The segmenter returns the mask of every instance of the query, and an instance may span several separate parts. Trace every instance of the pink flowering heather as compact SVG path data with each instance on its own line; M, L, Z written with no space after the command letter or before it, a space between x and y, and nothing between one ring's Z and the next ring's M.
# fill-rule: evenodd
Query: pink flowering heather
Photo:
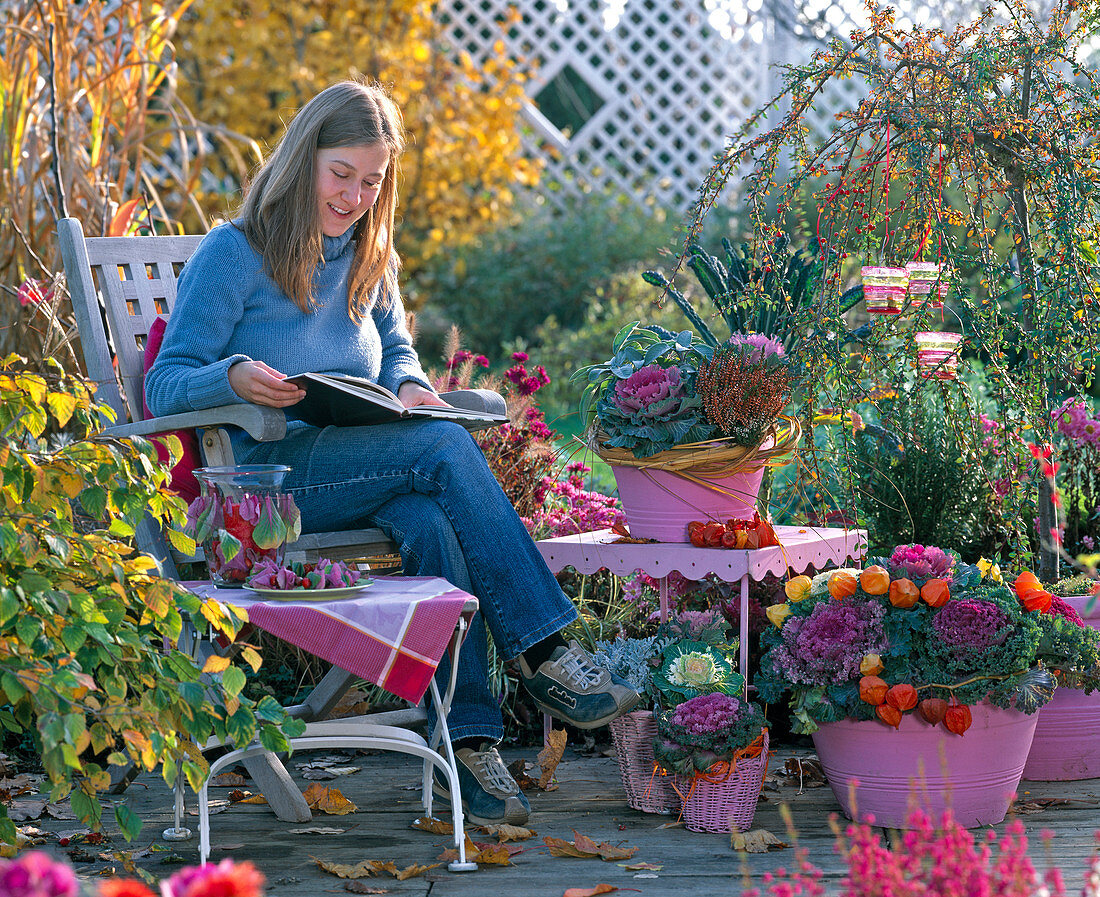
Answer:
M12 860L0 859L0 894L4 897L78 897L79 887L75 874L67 865L53 860L47 853L40 851L29 851Z
M781 343L763 334L757 333L744 334L734 333L728 341L728 345L746 347L746 355L749 361L760 361L770 356L776 356L782 359L786 354Z
M933 578L943 579L949 583L952 581L952 574L957 564L957 556L952 552L943 550L934 546L924 546L920 544L907 544L896 547L887 564L890 573L893 578L904 577L910 579L919 586Z
M896 841L886 840L872 822L850 825L837 837L835 849L847 865L847 875L840 881L839 897L1046 897L1067 897L1062 872L1054 866L1040 875L1028 855L1028 841L1023 823L1018 818L1009 823L1000 837L992 828L981 834L965 829L948 811L936 824L921 810L914 810L907 820L907 828ZM803 849L793 870L778 869L762 876L763 888L743 891L742 897L823 897L822 871L807 861ZM1082 897L1095 897L1100 891L1100 860L1093 859L1086 876Z
M789 617L782 629L782 643L772 648L770 653L777 675L797 684L819 685L844 682L858 677L860 663L865 655L882 651L886 645L882 623L885 611L880 603L873 601L830 601L816 606L808 617Z
M1012 623L1006 613L991 602L971 599L949 600L932 619L932 629L943 643L950 648L960 651L981 651L1004 643L1012 628Z
M666 368L653 364L641 368L628 378L616 382L611 400L622 415L631 418L663 418L677 413L686 393L679 369L675 367Z

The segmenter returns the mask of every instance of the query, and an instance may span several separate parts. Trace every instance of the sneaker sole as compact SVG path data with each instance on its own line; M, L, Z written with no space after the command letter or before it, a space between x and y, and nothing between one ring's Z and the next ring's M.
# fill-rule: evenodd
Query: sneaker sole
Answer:
M560 709L553 708L544 704L532 696L535 704L540 710L561 721L582 730L588 730L605 725L624 714L629 712L642 702L642 696L635 694L634 700L606 715L593 721L583 722L573 720L565 716Z
M520 826L526 824L530 814L520 808L520 812L498 818L482 817L470 812L467 802L463 799L462 808L465 820L476 825L495 825L506 824ZM444 790L438 783L433 781L432 791L434 796L446 802L450 805L451 801L449 791Z

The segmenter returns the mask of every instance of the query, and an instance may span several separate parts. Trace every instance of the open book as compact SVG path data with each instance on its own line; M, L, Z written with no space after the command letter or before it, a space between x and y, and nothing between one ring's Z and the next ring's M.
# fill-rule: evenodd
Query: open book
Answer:
M486 411L447 406L423 405L406 409L394 393L374 382L353 376L324 374L307 372L286 379L306 389L306 397L298 403L285 409L288 417L299 419L316 426L359 426L403 420L432 419L454 420L471 430L485 429L507 422L507 415Z

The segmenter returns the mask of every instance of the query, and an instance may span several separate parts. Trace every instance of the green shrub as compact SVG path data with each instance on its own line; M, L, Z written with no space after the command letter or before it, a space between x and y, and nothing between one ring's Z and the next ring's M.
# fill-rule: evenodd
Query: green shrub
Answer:
M233 639L245 619L213 600L204 601L173 582L158 577L154 559L136 552L130 541L147 508L156 523L183 523L184 501L165 490L169 468L158 464L153 444L142 439L119 440L98 434L101 408L83 380L65 375L51 359L45 376L21 370L26 361L14 355L0 361L0 726L17 739L30 733L37 742L52 802L70 796L73 810L83 822L98 829L102 810L98 796L110 783L109 766L135 764L148 771L161 764L164 781L174 783L178 769L197 790L208 767L197 747L211 737L244 745L257 736L271 750L286 750L285 734L301 731L301 722L288 720L280 705L270 697L254 702L240 695L247 676L232 658L236 656L257 670L261 657L252 647L235 645L226 656L212 656L202 668L176 647L186 616ZM132 838L141 822L122 804L114 811L123 833ZM0 803L0 840L14 841L17 831ZM194 544L178 533L172 535L182 550L193 550ZM173 438L172 463L179 459L180 444ZM64 436L46 439L49 425Z
M545 207L530 209L516 225L494 231L478 241L432 263L408 288L413 306L420 308L418 350L429 359L440 356L448 325L454 322L462 331L464 345L479 353L498 358L504 345L519 338L529 340L537 326L552 315L568 331L583 323L588 302L596 287L615 272L631 264L652 262L661 247L675 236L661 214L648 215L622 202L580 200L563 213Z
M867 526L872 552L903 543L931 544L955 549L968 558L985 552L988 537L990 496L980 471L971 466L979 459L969 459L951 420L969 427L966 411L944 407L949 395L919 380L905 384L894 397L879 401L882 431L872 425L856 432L853 438L854 452L851 458L861 520ZM889 453L883 450L893 434L901 450Z

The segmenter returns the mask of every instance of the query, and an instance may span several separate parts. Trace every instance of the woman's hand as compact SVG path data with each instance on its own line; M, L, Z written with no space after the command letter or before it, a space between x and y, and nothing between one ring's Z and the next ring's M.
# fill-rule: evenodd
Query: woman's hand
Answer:
M448 403L441 399L436 394L413 381L405 381L400 386L397 394L399 399L406 408L414 407L420 405L448 406Z
M231 387L238 396L252 403L279 408L289 407L305 398L305 391L296 385L286 381L284 375L260 361L235 362L229 369L228 377Z

